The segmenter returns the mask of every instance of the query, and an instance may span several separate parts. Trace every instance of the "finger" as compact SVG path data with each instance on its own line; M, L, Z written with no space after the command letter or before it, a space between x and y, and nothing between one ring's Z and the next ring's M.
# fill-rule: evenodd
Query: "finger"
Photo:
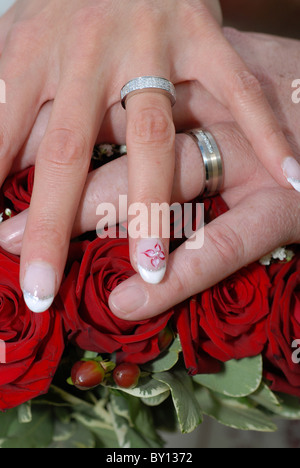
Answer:
M204 228L204 241L201 248L189 249L186 243L170 255L168 271L164 282L156 287L146 284L136 275L117 287L110 296L109 303L112 312L120 318L130 320L142 320L150 318L170 309L190 297L204 291L218 283L243 267L260 259L267 253L282 245L293 243L297 238L295 230L291 233L294 218L286 216L278 217L278 203L287 204L286 190L280 188L254 193L250 198L244 199L240 204L211 223ZM288 204L295 207L299 217L300 211L297 193L291 193ZM203 232L199 231L194 237L200 239ZM264 204L260 203L263 196ZM186 242L194 242L194 239Z
M112 226L127 220L127 210L122 210L121 197L128 195L128 166L127 155L92 172L88 175L72 231L72 237L74 238L86 232L95 230L95 226L99 230L107 225ZM188 135L178 135L176 141L176 168L171 202L184 202L192 199L199 195L204 182L204 166L197 148L193 140ZM22 242L28 215L28 209L18 215L0 224L0 245L7 251L17 255L21 253ZM99 215L102 206L105 213L107 205L112 206L111 217L105 216L105 224L103 224L102 219Z
M218 101L197 81L191 81L176 85L176 91L177 97L176 106L172 108L173 115L173 119L176 130L180 132L194 128L198 128L204 122L206 127L219 122L232 122L232 117L229 111ZM118 102L110 108L106 114L97 141L99 143L105 143L109 142L113 143L122 144L126 141L126 116Z
M16 157L11 168L10 175L15 174L31 166L35 165L36 158L38 151L40 145L46 133L47 126L48 126L53 106L53 101L49 101L44 104L40 110L33 127L29 135L20 151Z
M28 218L24 235L22 247L20 271L20 280L25 300L29 308L35 312L43 312L49 308L59 288L66 260L72 228L88 172L93 145L98 131L99 123L103 117L101 114L102 90L90 76L83 79L78 75L76 79L68 74L60 85L56 98L48 128L39 150L37 157L35 171L35 181ZM89 86L84 85L89 82Z
M132 263L145 281L157 284L162 281L166 271L167 259L169 248L169 233L163 234L163 226L169 225L168 217L175 167L175 128L173 123L171 106L169 98L162 94L148 92L130 97L127 101L127 135L128 165L128 193L130 250ZM161 220L151 212L154 202L157 207L163 207ZM140 211L140 221L138 229L132 229L133 225L131 216L135 216Z
M282 186L291 188L291 184L299 192L300 182L300 166L296 160L280 126L276 119L271 107L264 94L257 78L253 75L237 53L225 38L221 29L209 14L204 14L199 23L199 38L202 47L198 47L199 40L193 42L198 45L194 50L194 56L191 66L196 77L220 102L228 108L252 145L257 155L273 177Z
M177 101L176 105L173 109L173 120L178 133L193 128L199 128L204 121L206 127L214 124L217 122L233 121L230 113L207 91L197 82L181 83L176 86L177 97ZM14 161L10 174L16 173L32 165L34 165L39 146L45 134L50 118L53 105L52 100L44 104L40 110L33 127L21 150ZM119 102L108 109L105 116L99 133L97 139L97 143L108 143L123 144L126 140L126 115ZM201 100L201 106L198 104Z
M1 92L0 103L0 184L1 185L9 173L15 156L19 153L33 126L36 118L45 98L44 90L45 76L47 72L46 67L37 74L36 70L41 68L40 67L36 53L31 46L30 48L25 36L21 43L21 33L10 34L6 42L5 49L0 60L0 74L1 78L0 87Z
M98 216L100 211L98 207L112 205L111 218L106 217L104 222L111 226L127 220L127 211L122 210L122 206L120 202L120 196L128 195L128 181L127 174L128 168L127 157L122 157L92 172L88 176L76 217L71 237L77 237L83 233L95 230L97 224L100 231L102 219ZM237 203L237 199L251 194L256 188L254 179L247 190L246 183L251 174L257 173L257 159L250 145L234 124L217 124L208 128L213 135L222 151L225 169L224 187L227 203L232 206ZM196 198L201 192L205 182L205 173L203 161L198 147L190 136L180 133L176 138L175 152L176 160L171 202L182 204ZM0 245L9 252L19 255L21 251L22 240L25 228L28 212L23 212L0 225ZM231 170L226 170L227 166Z
M10 7L0 18L0 55L1 55L9 32L14 20L15 16L16 8L16 4L15 4Z

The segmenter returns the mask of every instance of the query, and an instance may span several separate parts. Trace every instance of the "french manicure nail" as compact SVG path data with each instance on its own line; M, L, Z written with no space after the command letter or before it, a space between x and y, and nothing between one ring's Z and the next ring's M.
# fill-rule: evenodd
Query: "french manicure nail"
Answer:
M284 161L282 166L284 174L288 181L294 188L296 191L300 192L300 165L297 161L297 160L292 157L287 157Z
M47 311L53 303L55 293L56 275L51 265L41 262L35 262L28 265L25 275L23 285L23 292L25 303L32 312L39 313Z
M110 303L113 307L115 309L125 314L129 314L136 311L147 304L148 298L147 292L142 288L138 286L126 286L121 285L113 291L110 297Z
M141 276L144 281L151 284L159 284L163 279L165 275L166 271L166 254L161 240L152 238L146 238L140 240L138 244L137 251L137 257L138 269Z

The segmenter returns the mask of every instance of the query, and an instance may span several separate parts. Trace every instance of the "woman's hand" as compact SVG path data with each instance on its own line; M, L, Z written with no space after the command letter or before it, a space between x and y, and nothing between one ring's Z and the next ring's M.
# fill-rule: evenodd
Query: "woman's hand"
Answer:
M209 114L208 126L222 150L225 168L225 186L222 195L231 210L207 226L205 230L205 243L201 250L186 250L184 245L170 255L171 264L165 280L162 284L155 286L145 284L138 275L128 280L113 292L110 301L112 311L118 316L131 320L143 319L160 313L189 297L212 286L242 267L262 257L279 246L300 242L300 215L299 194L279 187L269 173L257 159L250 145L241 131L232 121L230 114L199 86L184 84L179 88L178 105L185 104L187 95L191 97L190 106L186 106L184 118L180 112L174 116L176 125L182 127L187 124L200 125ZM300 108L291 101L291 78L300 48L300 42L259 35L243 34L233 30L227 30L226 35L243 56L249 65L262 80L265 93L271 102L295 153L299 153L300 139L298 129L300 121ZM128 194L128 184L126 173L128 158L123 157L90 174L75 222L73 230L74 236L94 228L97 221L96 208L100 203L111 202L118 208L120 194ZM189 136L183 134L176 137L176 167L171 202L188 202L199 194L205 177L204 170L198 148ZM27 213L25 212L0 226L0 245L14 253L20 251ZM115 122L118 108L114 108L107 117L104 128L108 134L112 132L111 122ZM31 148L38 144L38 137L42 126L32 136ZM121 134L125 131L125 122L121 120L114 128ZM203 106L192 105L201 99ZM118 194L114 189L115 183L119 188ZM276 61L273 60L273 51L276 51ZM131 301L127 302L129 290ZM281 73L285 63L285 74ZM215 123L222 120L226 123Z
M256 79L225 38L219 24L218 2L198 0L123 0L65 0L62 7L62 0L18 0L15 6L0 22L1 38L0 75L7 87L7 104L0 107L0 184L9 173L15 158L28 137L39 112L45 102L54 100L50 120L37 154L35 181L30 211L23 240L21 259L21 285L31 308L41 311L48 306L59 288L67 254L72 228L88 172L90 154L105 115L120 99L120 90L125 83L138 76L151 75L161 76L172 81L176 85L183 82L198 81L228 109L239 124L263 163L279 184L286 188L290 186L283 174L281 166L285 164L285 175L291 183L299 179L298 164L291 158L292 152ZM162 94L148 92L130 97L127 104L127 125L129 204L142 201L147 207L153 202L169 202L173 183L175 158L175 132L169 100ZM138 240L131 240L132 265L138 270ZM167 254L169 244L166 238L163 243Z
M187 250L185 244L170 255L170 268L163 283L156 286L144 283L138 274L131 278L115 289L110 298L110 309L119 317L129 320L141 320L158 314L181 302L192 295L207 289L244 266L262 257L279 246L299 242L300 238L299 197L296 193L279 187L257 159L247 140L232 122L210 125L209 130L215 137L222 149L226 171L224 192L223 196L230 206L230 211L218 218L205 228L204 245L200 250ZM111 203L115 205L117 218L119 205L119 194L127 195L128 191L128 183L126 173L129 159L125 156L89 174L83 197L75 221L72 235L75 237L82 233L93 229L99 219L96 214L97 207L102 203ZM205 171L197 146L189 136L182 134L176 137L176 168L171 201L185 203L198 196L205 179ZM0 227L1 245L9 251L16 254L20 252L28 211L24 212L6 222ZM120 189L116 194L115 185ZM112 225L116 217L112 217Z

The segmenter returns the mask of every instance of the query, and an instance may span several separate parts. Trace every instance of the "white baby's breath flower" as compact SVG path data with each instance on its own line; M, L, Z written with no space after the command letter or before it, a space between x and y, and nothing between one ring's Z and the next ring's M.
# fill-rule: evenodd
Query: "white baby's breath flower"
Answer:
M295 255L293 251L286 249L286 247L281 247L276 249L272 252L265 256L260 260L261 265L265 266L269 266L272 262L277 260L280 261L290 261L294 256Z
M7 208L5 211L5 215L10 218L11 218L12 214L12 213L11 209Z

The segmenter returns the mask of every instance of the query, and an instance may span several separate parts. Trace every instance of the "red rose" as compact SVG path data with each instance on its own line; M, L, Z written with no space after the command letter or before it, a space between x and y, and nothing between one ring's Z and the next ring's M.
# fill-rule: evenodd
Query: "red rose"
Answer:
M268 333L268 345L264 354L265 362L265 377L272 382L271 386L272 390L286 393L300 397L300 366L297 360L293 359L293 352L299 357L299 352L292 347L294 341L300 340L300 255L298 250L298 253L292 261L284 265L275 265L270 268L270 274L273 282L271 315L268 320L267 335Z
M194 298L177 307L177 312L175 318L176 329L179 335L183 353L186 368L187 368L190 375L217 373L221 370L221 363L207 354L202 347L203 333L199 325L199 321L197 299Z
M31 167L14 175L5 181L3 188L4 197L9 200L12 204L12 208L15 213L19 213L29 208L33 188L34 176L35 167Z
M269 313L269 304L268 297L270 289L270 280L264 267L254 264L243 269L217 285L192 299L190 303L190 309L191 321L190 330L179 329L182 342L185 338L185 334L192 334L192 342L197 353L201 350L219 361L226 362L232 359L240 359L257 355L261 353L267 341L266 320ZM201 365L194 372L204 373Z
M61 312L53 309L43 314L34 314L29 311L24 302L22 293L19 284L19 258L0 250L0 329L1 351L0 378L0 410L6 410L18 406L23 403L47 392L60 361L64 348L64 342Z
M74 262L69 273L63 283L60 292L64 305L63 319L69 338L77 344L81 349L102 353L109 353L118 352L118 361L125 361L140 364L153 360L160 354L159 335L173 315L172 311L145 321L131 322L120 319L111 313L108 304L109 297L114 288L127 279L135 273L130 263L128 239L109 239L103 240L98 238L89 244L80 263Z
M220 195L216 195L215 197L206 198L203 200L205 213L205 219L207 223L212 221L228 211L229 209L226 203Z

